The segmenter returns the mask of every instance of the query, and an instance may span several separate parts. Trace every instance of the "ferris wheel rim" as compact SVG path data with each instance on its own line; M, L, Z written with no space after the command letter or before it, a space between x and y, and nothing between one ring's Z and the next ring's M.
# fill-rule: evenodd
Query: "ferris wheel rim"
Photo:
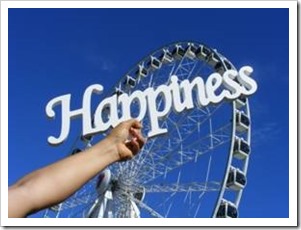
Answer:
M235 102L232 102L232 118L233 120L232 125L231 146L228 155L228 161L222 185L222 187L220 190L220 194L215 206L214 211L212 217L216 217L216 213L221 203L224 199L223 195L225 191L227 188L226 181L227 183L227 177L229 174L231 167L231 163L234 145L235 138L236 136L235 129L236 121L235 117L236 111ZM203 43L201 43L193 41L180 41L182 42L177 42L171 43L168 45L162 46L161 48L157 49L146 56L129 70L118 82L122 82L126 77L136 70L137 66L138 66L142 63L143 63L148 59L158 53L158 52L173 46L184 44L196 44L199 46L203 45L210 49L210 51L218 56L223 63L223 66L226 70L227 68L223 61L225 60L229 61L215 50L207 46ZM243 189L238 193L235 203L235 205L238 207L242 193ZM247 110L247 114L248 114L250 118L249 104L247 99L246 106ZM248 159L246 165L245 163L244 172L246 176L248 165ZM248 143L250 143L250 131L251 129L249 127L248 134ZM111 91L110 94L112 93Z
M237 108L236 107L235 101L233 101L232 104L232 133L231 144L228 156L227 164L225 172L221 190L220 189L220 194L215 206L214 211L212 215L213 218L216 217L216 214L219 207L224 200L223 196L226 189L227 189L227 184L226 186L228 176L231 168L231 164L235 138L236 136L236 130L235 128L236 124L235 117ZM233 70L234 69L235 69L234 65L227 59L219 53L214 49L211 48L203 43L201 43L194 41L180 41L178 42L170 43L170 44L163 46L160 48L155 50L145 57L140 61L129 71L127 73L125 76L129 75L134 69L137 65L156 53L161 50L161 51L169 47L184 44L193 44L202 45L208 47L211 51L212 52L216 54L222 59L227 61L228 63L228 67L223 61L223 65L226 70L229 69L229 64ZM239 205L243 190L242 188L237 194L234 202L237 209ZM243 172L244 172L245 176L247 173L249 158L247 157ZM248 130L247 140L249 145L250 145L251 132L251 125ZM248 99L247 98L246 104L246 108L249 119L250 117L250 111Z

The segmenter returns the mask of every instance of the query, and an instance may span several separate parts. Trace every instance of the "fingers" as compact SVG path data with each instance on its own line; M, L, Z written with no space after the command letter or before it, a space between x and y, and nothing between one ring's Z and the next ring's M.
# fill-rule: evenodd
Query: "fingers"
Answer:
M132 139L131 141L126 144L128 148L131 152L131 158L137 154L140 150L140 145L136 139Z
M142 127L141 123L137 120L136 119L132 119L123 122L111 132L111 137L114 137L113 133L114 134L115 134L114 142L119 144L117 145L119 146L117 150L120 157L121 162L122 161L130 159L136 155L142 148L146 141L146 140L142 135L141 131ZM116 142L116 138L117 136L117 140Z
M142 136L141 131L133 128L130 128L130 134L131 134L133 138L132 139L136 141L139 145L139 149L141 149L145 143L146 141L146 139Z
M136 128L131 127L130 129L130 133L132 137L126 144L127 148L130 150L131 154L131 158L137 154L142 148L145 142L145 140L142 135L140 130L134 129Z
M131 119L129 120L124 122L124 124L128 129L132 127L137 129L141 129L142 128L142 124L137 120L135 119Z

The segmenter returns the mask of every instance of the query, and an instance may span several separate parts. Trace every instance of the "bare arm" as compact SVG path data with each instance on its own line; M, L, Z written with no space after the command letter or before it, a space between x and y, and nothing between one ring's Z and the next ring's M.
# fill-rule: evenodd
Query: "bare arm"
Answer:
M115 162L130 159L139 152L145 141L141 135L140 131L141 127L140 123L134 120L130 120L122 123L112 130L111 134L107 138L85 151L69 157L32 173L26 176L9 188L8 195L8 217L24 217L29 214L53 205L59 203L71 195L84 184L107 166ZM130 136L132 137L130 141L126 141Z

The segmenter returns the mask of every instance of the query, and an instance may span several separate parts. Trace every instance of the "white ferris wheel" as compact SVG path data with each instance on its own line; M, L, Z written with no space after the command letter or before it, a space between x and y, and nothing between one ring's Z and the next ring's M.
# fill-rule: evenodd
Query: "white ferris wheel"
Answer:
M125 217L133 218L146 217L189 217L238 218L238 209L246 183L247 174L250 151L251 121L248 99L242 96L234 101L224 101L220 103L203 107L196 107L181 113L171 111L165 119L160 120L160 126L168 128L168 133L149 139L139 154L132 160L113 164L87 183L71 197L60 204L52 207L45 211L44 217L118 218ZM120 95L124 93L130 94L137 89L142 90L168 83L172 75L177 75L179 80L190 79L196 76L201 76L204 80L211 74L215 72L222 74L227 70L235 68L231 62L221 54L206 45L196 42L179 42L162 47L144 58L122 77L110 93ZM88 148L94 143L95 138L79 138L72 155L84 148ZM150 122L147 116L143 121L143 132L145 136L150 128ZM164 107L164 101L161 97L156 103L158 111ZM133 102L131 111L133 118L138 110Z

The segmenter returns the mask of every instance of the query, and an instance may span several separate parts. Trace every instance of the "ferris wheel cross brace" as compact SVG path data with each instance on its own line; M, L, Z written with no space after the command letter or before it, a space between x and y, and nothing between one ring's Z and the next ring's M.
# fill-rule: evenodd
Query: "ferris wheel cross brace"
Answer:
M106 131L108 128L117 126L121 122L126 120L132 118L131 109L132 102L138 103L139 113L135 118L140 121L148 114L151 124L151 128L148 134L148 138L168 132L167 128L160 128L158 119L162 119L168 115L172 108L177 113L194 108L193 97L193 91L196 91L197 99L197 106L204 107L210 104L216 104L225 99L234 100L242 95L247 96L251 95L257 91L257 84L255 80L250 77L253 70L251 66L244 66L238 72L235 70L227 70L222 76L218 73L213 73L207 78L206 82L199 76L195 77L190 83L188 79L178 82L177 75L172 75L168 85L162 84L155 89L150 87L143 91L137 90L130 94L124 93L120 95L115 94L102 100L97 107L92 120L91 111L91 97L93 93L100 94L104 91L103 85L97 84L90 85L85 91L82 102L82 108L75 110L70 109L71 94L67 94L54 98L48 102L46 109L46 113L49 118L55 118L55 114L54 107L61 105L61 131L59 137L49 136L47 141L52 145L58 145L68 138L71 118L72 119L82 116L82 124L83 136L87 136ZM160 96L164 101L164 108L159 109L156 103ZM106 114L105 122L103 118ZM118 115L120 110L121 116Z

